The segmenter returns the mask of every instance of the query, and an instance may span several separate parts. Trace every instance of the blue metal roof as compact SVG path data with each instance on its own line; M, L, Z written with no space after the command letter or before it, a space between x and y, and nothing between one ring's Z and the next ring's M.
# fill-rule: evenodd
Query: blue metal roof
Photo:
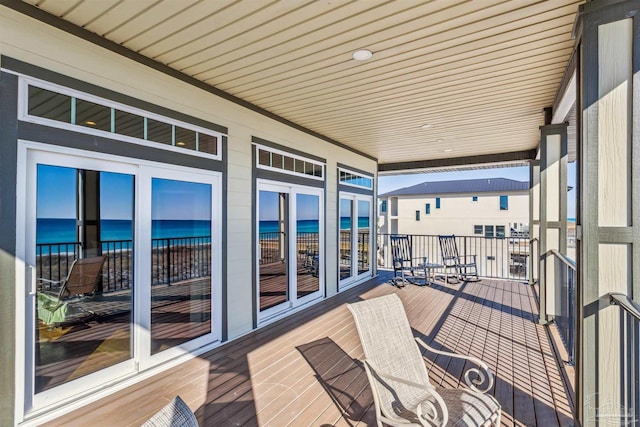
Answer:
M380 197L385 197L407 195L434 195L443 194L466 193L506 192L513 191L525 191L529 189L529 183L526 181L519 181L503 178L487 178L485 179L477 179L448 181L426 182L412 186L399 189L380 195Z

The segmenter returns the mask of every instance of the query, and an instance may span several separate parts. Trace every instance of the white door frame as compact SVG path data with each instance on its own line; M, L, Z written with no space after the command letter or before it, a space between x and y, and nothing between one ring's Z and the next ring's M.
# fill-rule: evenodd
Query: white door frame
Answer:
M339 244L340 218L338 218L338 270L339 290L344 290L362 281L363 279L370 278L372 274L372 261L373 247L372 243L373 235L373 196L350 192L340 191L338 195L338 217L340 217L339 207L341 199L352 200L351 222L352 226L351 233L351 267L352 275L344 279L340 280L340 270L339 265L340 261ZM368 243L369 252L368 256L369 262L369 269L362 273L358 273L358 201L365 201L369 202L369 245Z
M222 238L221 209L222 180L221 173L194 169L28 141L19 140L17 157L16 238L16 355L15 372L24 379L16 381L16 407L15 414L17 422L23 421L26 413L34 416L45 411L54 404L62 404L73 401L125 378L133 377L141 371L220 339L222 322L221 283ZM35 268L36 226L36 187L38 162L66 167L135 175L134 244L134 284L149 283L145 286L139 285L133 295L132 357L128 360L76 379L35 395L35 303L36 299ZM149 335L150 313L151 189L150 185L152 177L180 180L185 178L212 184L212 312L212 333L176 347L152 356L144 352L150 348Z
M258 324L278 318L282 315L311 301L324 297L325 292L324 281L324 254L325 250L324 241L324 191L320 188L263 179L257 179L256 194L256 221L257 239L255 243L256 257L256 305ZM267 309L261 312L259 307L260 295L260 257L259 230L260 216L259 195L260 191L269 191L289 194L288 205L289 211L287 227L288 233L287 239L288 249L287 272L289 299L281 304ZM296 215L297 210L296 199L297 194L304 194L315 195L319 197L319 237L318 270L319 287L318 291L301 298L297 298L297 256Z

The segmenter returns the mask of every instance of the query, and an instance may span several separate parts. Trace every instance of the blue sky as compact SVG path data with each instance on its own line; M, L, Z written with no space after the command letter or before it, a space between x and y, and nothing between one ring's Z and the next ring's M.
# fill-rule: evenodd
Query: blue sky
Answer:
M390 191L426 182L473 179L484 178L506 178L521 181L529 181L529 167L512 167L508 168L482 169L464 171L446 172L437 172L421 174L414 174L390 176L380 176L378 182L378 194L383 194ZM568 165L568 185L574 188L567 193L568 201L568 218L575 218L576 214L576 166L575 162Z
M209 184L194 183L162 179L152 179L152 219L210 220L211 216L211 188ZM45 165L38 165L37 204L37 218L76 218L76 169ZM134 179L133 175L101 172L101 219L133 219L134 187Z
M264 191L260 191L259 200L260 211L259 216L259 221L275 221L279 220L279 192ZM315 195L297 194L297 199L296 201L298 212L297 220L319 220L319 197Z
M211 185L207 184L153 178L152 183L152 220L211 220Z

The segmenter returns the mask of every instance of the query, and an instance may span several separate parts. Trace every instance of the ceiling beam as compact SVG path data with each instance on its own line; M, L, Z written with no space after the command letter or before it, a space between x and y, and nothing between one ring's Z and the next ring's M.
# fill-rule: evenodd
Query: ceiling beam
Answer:
M504 166L506 164L523 164L536 158L536 149L521 151L472 156L425 160L391 163L382 163L378 165L378 172L384 175L388 175L406 173L426 172L431 169L450 168L470 169L489 166L494 167Z

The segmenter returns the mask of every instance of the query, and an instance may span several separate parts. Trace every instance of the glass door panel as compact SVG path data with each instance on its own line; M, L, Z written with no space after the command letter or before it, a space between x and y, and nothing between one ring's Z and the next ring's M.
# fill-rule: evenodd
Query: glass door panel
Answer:
M286 303L290 301L288 273L288 209L289 194L284 192L260 190L258 203L259 233L259 311L264 311Z
M370 270L370 229L371 205L369 201L365 200L358 200L357 203L358 208L357 217L357 227L358 231L357 238L357 248L358 252L357 257L358 262L357 267L358 274L362 274Z
M212 258L211 254L212 242L212 184L152 178L151 198L151 329L151 355L156 354L167 349L181 345L212 332Z
M339 207L340 225L339 250L339 258L340 280L344 280L353 276L352 261L352 249L353 223L352 219L353 205L353 200L344 198L341 198Z
M43 164L36 164L36 213L35 266L37 281L33 324L34 330L34 379L33 390L36 394L88 375L132 358L132 296L134 285L132 271L133 257L134 175Z
M319 291L320 287L320 225L319 221L320 215L320 196L314 195L297 193L296 196L296 235L297 263L297 278L296 287L298 300Z

